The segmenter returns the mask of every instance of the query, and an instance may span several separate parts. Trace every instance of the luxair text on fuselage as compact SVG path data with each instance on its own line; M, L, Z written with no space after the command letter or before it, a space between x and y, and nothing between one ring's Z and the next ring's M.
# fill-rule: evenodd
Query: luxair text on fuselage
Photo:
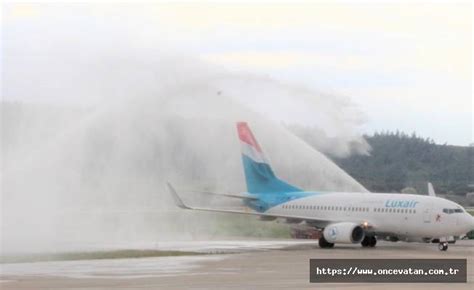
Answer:
M388 208L415 208L419 202L418 201L410 200L394 200L390 199L385 202L385 207Z

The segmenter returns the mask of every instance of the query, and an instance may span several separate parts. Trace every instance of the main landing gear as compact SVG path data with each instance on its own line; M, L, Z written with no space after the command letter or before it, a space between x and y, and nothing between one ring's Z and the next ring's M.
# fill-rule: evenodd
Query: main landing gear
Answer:
M447 251L448 247L448 243L446 242L440 242L438 246L438 249L441 251Z
M362 247L375 247L377 241L375 236L365 236L361 243Z
M334 247L334 243L330 243L325 239L323 235L322 234L318 241L320 249L321 248L332 248Z

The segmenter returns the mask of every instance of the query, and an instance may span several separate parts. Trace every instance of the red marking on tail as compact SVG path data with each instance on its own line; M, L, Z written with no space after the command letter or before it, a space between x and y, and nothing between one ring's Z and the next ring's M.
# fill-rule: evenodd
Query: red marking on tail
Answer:
M240 140L250 145L255 148L258 152L262 152L260 147L252 133L246 122L238 122L237 125L237 129L239 137Z

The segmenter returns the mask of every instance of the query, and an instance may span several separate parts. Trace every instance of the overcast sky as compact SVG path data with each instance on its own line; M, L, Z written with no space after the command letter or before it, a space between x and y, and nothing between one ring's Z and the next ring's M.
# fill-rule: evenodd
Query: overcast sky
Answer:
M62 5L61 9L25 4L7 6L2 17L2 30L11 32L26 25L33 25L59 13L76 25L107 20L122 21L128 26L143 26L141 38L145 39L157 31L164 41L204 60L220 65L231 71L250 72L324 91L336 92L350 97L368 117L362 130L369 133L382 130L401 130L409 133L416 131L419 135L432 138L438 143L465 145L473 142L474 128L472 93L472 11L470 2L452 4L446 3L425 3L393 2L384 4L362 3L349 4L342 2L331 4L315 3L295 4L160 4L141 6L105 4L77 7ZM2 94L5 99L18 98Z

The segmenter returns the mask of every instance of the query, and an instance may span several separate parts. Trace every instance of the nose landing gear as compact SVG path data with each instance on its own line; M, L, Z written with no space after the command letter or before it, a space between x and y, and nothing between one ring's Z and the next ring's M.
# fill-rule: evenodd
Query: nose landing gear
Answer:
M438 249L441 251L446 251L448 248L448 243L446 242L440 242L438 246Z

